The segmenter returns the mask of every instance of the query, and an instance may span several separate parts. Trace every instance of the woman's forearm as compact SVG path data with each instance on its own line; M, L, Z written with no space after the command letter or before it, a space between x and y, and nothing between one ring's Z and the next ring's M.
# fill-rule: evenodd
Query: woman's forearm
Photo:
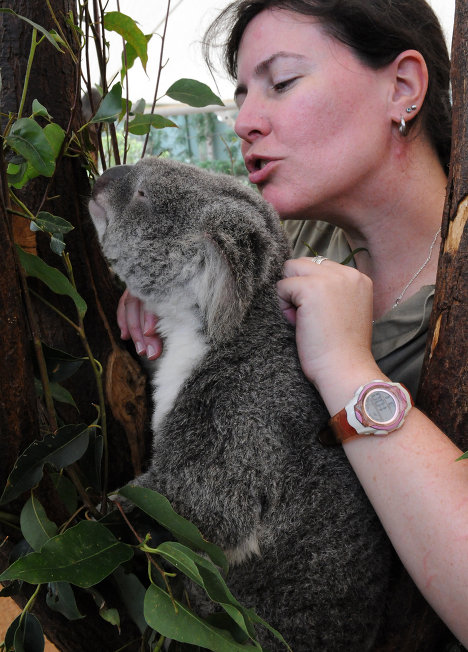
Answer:
M383 438L371 437L350 441L344 445L345 452L404 565L427 600L464 645L468 646L468 460L456 461L462 452L423 414L414 407L410 412L402 428Z

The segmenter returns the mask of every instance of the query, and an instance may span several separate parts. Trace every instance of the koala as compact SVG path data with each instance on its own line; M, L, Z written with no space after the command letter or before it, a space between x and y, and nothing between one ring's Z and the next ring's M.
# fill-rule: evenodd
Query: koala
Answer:
M231 565L226 581L237 598L281 632L295 652L373 651L384 614L391 562L391 545L340 447L324 447L316 437L329 416L319 396L300 369L293 328L280 312L275 288L290 250L278 216L259 194L230 177L212 173L168 159L145 158L133 166L113 167L97 180L89 207L104 254L115 272L150 311L159 315L159 331L165 344L152 378L154 413L152 418L153 448L148 470L133 482L163 493L179 513L196 524L206 538L223 548ZM273 652L285 648L264 629L258 633L262 646ZM211 609L195 591L194 604L203 616Z

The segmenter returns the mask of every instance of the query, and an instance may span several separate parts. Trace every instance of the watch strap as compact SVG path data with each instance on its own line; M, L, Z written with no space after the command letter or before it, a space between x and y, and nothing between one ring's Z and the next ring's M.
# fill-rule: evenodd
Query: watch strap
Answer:
M353 399L341 410L330 419L327 425L320 432L318 436L319 441L326 446L339 445L356 438L372 435L378 433L368 433L366 434L358 432L349 422L348 417L348 410L354 410L354 406L358 395L366 386L362 386L357 391ZM410 394L406 387L400 383L395 383L382 381L384 384L398 387L402 390L407 402L405 414L397 426L385 433L386 435L402 426L407 413L414 403ZM380 381L374 381L368 385L371 385ZM377 434L382 435L381 431Z

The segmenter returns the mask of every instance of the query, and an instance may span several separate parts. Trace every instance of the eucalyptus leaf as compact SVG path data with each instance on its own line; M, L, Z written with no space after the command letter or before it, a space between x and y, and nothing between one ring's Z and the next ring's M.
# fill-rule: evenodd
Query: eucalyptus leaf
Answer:
M62 235L58 235L60 236L51 236L50 242L50 246L52 251L59 256L61 256L66 246Z
M173 121L157 114L137 114L133 120L128 125L128 131L133 134L138 135L143 135L149 132L152 127L159 129L170 127L179 127Z
M120 629L120 616L118 610L114 608L104 608L99 610L99 615L106 621Z
M44 126L43 132L54 154L54 160L56 160L60 153L65 136L65 132L60 125L55 123L51 123Z
M51 381L56 382L61 382L71 377L82 365L84 361L84 358L80 358L58 349L47 346L44 342L41 342L46 363L48 376Z
M84 616L79 610L77 606L75 596L72 588L70 584L66 582L52 582L48 584L46 598L46 603L49 608L61 614L71 621L82 619Z
M51 177L55 169L55 158L53 150L42 128L32 118L21 118L13 124L5 140L6 144L28 161L37 173L47 177Z
M44 635L39 621L33 614L26 612L15 619L8 629L5 636L5 650L14 650L14 652L43 652L45 645Z
M45 36L48 41L58 50L62 52L61 48L59 46L55 37L44 28L38 24L23 16L18 14L11 9L7 8L0 8L0 12L9 13L22 20L26 22Z
M146 102L144 98L140 98L137 102L132 105L132 110L131 115L143 114L145 110L146 104Z
M157 553L173 565L206 591L211 600L220 604L236 624L248 636L254 636L255 632L247 612L232 594L218 570L213 564L185 546L175 542L163 542L157 549Z
M44 464L50 464L58 469L68 466L82 457L88 445L90 429L86 425L81 424L77 425L68 425L59 429L56 434L48 434L41 440L33 442L18 458L8 478L6 486L0 500L0 504L4 504L16 498L36 485L42 478Z
M95 585L107 577L121 564L129 560L133 555L132 547L119 541L107 528L98 522L90 521L83 521L45 543L40 552L34 552L18 560L0 575L0 581L12 579L21 579L27 582L35 584L64 581L85 588Z
M32 103L32 110L34 115L37 115L50 119L52 118L45 107L36 99L34 99Z
M50 473L50 477L57 492L61 500L70 514L73 514L76 510L78 506L78 498L77 491L74 485L66 476L61 473Z
M70 392L65 388L59 384L52 381L49 385L52 397L55 401L67 404L72 406L78 410L78 408Z
M113 578L117 585L120 596L126 607L129 615L138 627L142 634L146 628L146 623L143 616L143 608L146 589L137 576L132 573L127 573L121 566L113 572Z
M91 124L101 122L115 122L122 110L122 87L120 83L116 83L108 93L103 98L95 115L90 121Z
M237 643L228 631L217 628L203 620L181 603L175 600L173 604L169 595L156 585L151 585L147 591L145 598L144 611L145 621L156 631L168 638L181 642L199 646L215 652L242 652L259 649L250 645L244 645Z
M18 246L16 246L19 258L22 265L28 275L39 279L45 283L55 293L69 296L74 302L80 316L84 317L88 306L67 278L58 270L46 264L42 259L35 255L27 253Z
M129 500L168 530L182 543L191 547L205 552L211 559L216 564L226 571L228 566L226 558L222 550L217 546L205 540L195 525L179 515L175 512L167 499L156 491L138 486L128 485L120 489L118 493Z
M58 529L56 524L49 520L43 507L37 498L32 494L21 510L20 523L23 535L34 551L39 551L48 540L57 535Z
M206 84L192 79L183 78L174 83L167 91L166 95L177 101L187 104L194 107L202 107L210 105L219 105L224 106L223 101L217 95L216 96Z
M26 173L28 166L26 162L21 164L9 163L7 170L7 176L9 185L14 186L22 181Z
M64 234L68 233L74 229L73 225L62 217L56 216L48 212L42 211L38 213L34 223L42 230L52 234Z
M121 78L123 82L126 72L132 68L136 60L139 56L132 44L127 42L122 53L122 65ZM152 37L152 33L148 35L145 36L147 44Z
M104 28L109 31L114 31L121 35L127 43L131 45L140 60L145 71L148 58L147 49L147 38L132 18L127 15L117 11L114 11L105 13L104 20Z

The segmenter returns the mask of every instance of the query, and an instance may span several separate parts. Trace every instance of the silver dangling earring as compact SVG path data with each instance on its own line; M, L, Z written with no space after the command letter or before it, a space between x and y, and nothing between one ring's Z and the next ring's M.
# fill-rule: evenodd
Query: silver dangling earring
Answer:
M404 119L402 115L400 120L399 131L400 133L404 138L407 134L406 122Z

